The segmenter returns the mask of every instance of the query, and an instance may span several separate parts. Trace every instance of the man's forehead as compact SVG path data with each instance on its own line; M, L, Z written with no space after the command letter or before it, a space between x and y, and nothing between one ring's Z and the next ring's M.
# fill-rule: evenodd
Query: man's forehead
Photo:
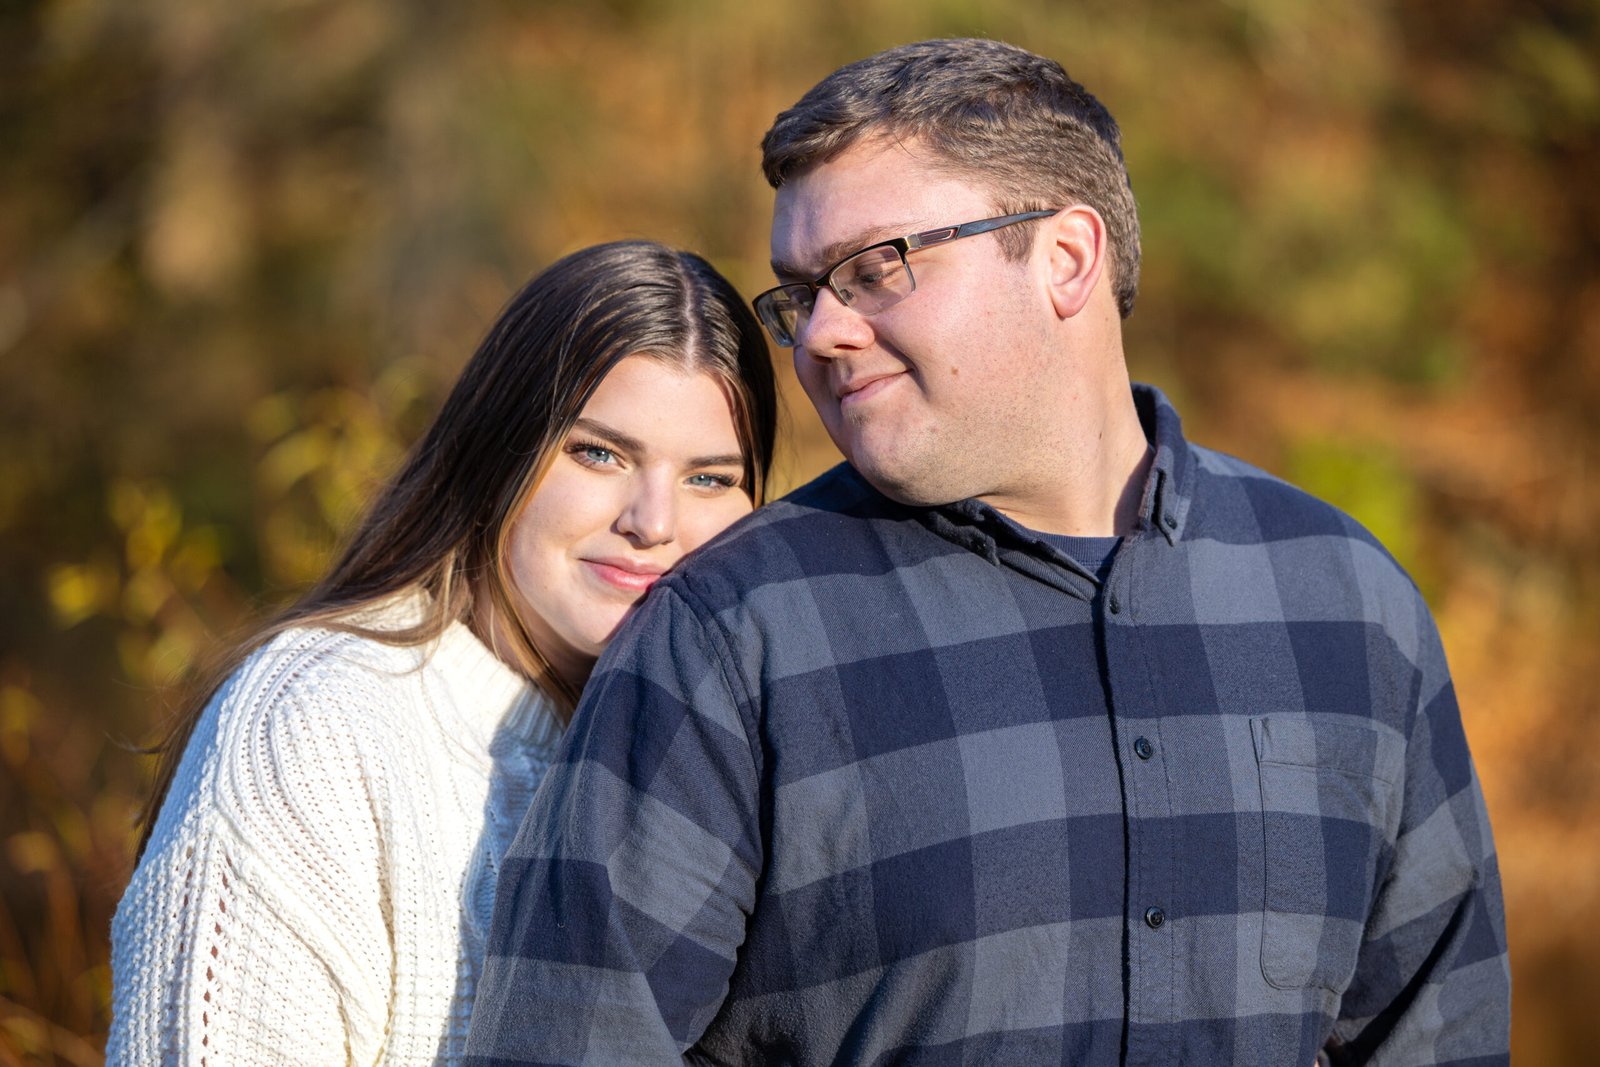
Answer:
M785 226L784 215L775 213L772 241L772 270L779 277L811 278L838 261L870 245L930 228L920 217L897 215L887 221L862 224L854 220L819 218L801 224Z
M898 143L856 146L836 158L807 170L777 190L771 238L773 269L778 275L810 278L842 258L867 245L952 223L944 215L987 203L989 197L968 182L929 166L909 145Z

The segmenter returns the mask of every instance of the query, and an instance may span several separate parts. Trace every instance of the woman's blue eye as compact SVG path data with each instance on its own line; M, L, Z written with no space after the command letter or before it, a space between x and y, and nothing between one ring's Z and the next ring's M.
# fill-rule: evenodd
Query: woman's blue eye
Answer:
M731 476L710 474L698 474L690 476L689 482L699 488L732 488L737 484L737 480Z
M573 456L577 461L587 466L597 467L614 465L617 461L617 457L613 450L596 444L572 443L567 448L567 452Z

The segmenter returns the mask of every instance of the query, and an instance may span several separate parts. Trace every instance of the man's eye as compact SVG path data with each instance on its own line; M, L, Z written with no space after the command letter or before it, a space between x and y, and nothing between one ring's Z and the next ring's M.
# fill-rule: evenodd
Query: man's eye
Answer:
M860 270L855 276L855 281L858 286L865 289L877 289L893 283L900 270L898 266L885 265L880 267Z

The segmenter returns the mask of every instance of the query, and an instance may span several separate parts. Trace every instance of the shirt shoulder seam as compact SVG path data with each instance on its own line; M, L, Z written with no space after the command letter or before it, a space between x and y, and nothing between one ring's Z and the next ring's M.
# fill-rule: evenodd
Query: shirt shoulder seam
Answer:
M754 689L739 670L732 651L732 642L726 630L701 598L689 585L681 574L679 580L666 586L668 593L678 598L694 618L701 633L713 647L708 650L724 687L732 698L742 727L758 779L764 774L764 763L757 740L758 731L752 719Z

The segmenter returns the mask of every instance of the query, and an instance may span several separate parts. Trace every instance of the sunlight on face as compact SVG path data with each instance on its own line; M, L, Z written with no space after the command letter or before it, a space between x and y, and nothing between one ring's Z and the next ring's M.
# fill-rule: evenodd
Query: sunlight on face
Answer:
M685 555L752 510L734 418L724 385L709 373L685 370L636 354L619 362L598 386L509 534L508 555L517 609L538 648L560 676L579 687L620 623L655 580Z
M914 259L915 290L884 309L867 315L826 293L818 298L792 352L797 378L841 453L880 491L901 502L926 505L985 495L1048 465L1052 457L1040 444L1061 416L1057 397L1046 387L1063 376L1041 333L1050 316L1033 263L1006 260L996 237L986 235L925 249ZM868 140L784 183L775 196L772 259L805 272L827 268L829 256L890 237L997 215L990 192L931 164L919 143Z

